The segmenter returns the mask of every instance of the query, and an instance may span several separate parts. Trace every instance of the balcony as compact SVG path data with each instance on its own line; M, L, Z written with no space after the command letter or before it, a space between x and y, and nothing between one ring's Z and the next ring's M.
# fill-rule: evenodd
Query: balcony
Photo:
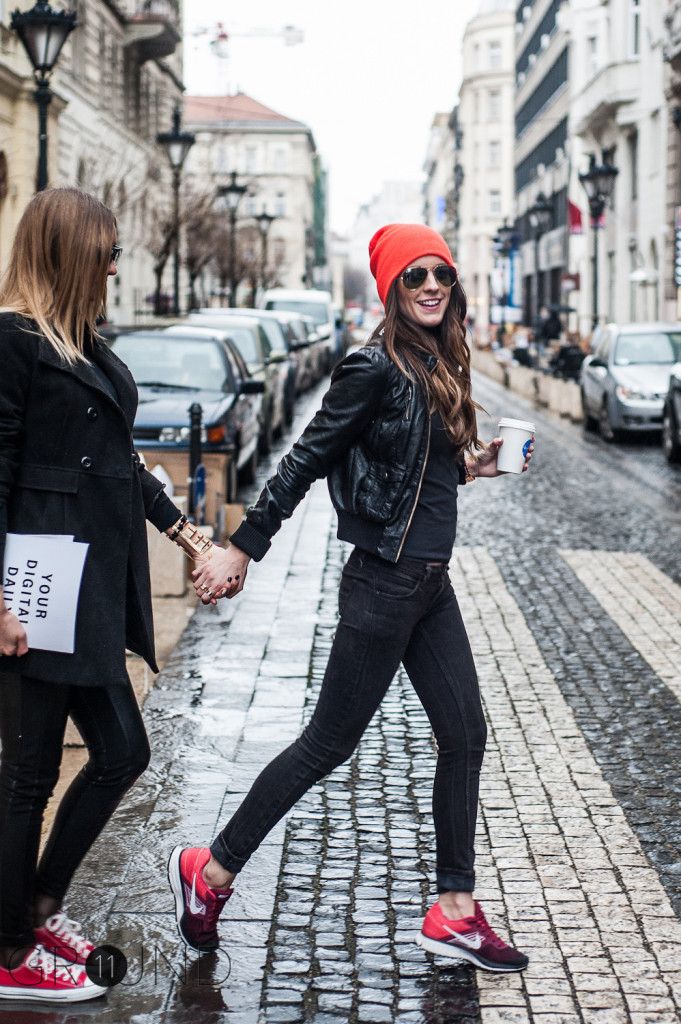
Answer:
M128 48L135 48L138 63L142 64L149 60L163 59L173 54L181 39L179 28L180 24L180 14L178 0L146 0L138 5L137 12L127 19L124 45Z
M573 114L577 135L583 135L596 132L609 121L626 124L626 116L622 114L621 108L635 104L640 95L640 62L636 59L610 64L601 68L573 100Z

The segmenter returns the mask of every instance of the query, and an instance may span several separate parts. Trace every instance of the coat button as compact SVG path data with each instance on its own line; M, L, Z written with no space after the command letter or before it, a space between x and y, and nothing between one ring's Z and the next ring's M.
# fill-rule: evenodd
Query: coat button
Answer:
M92 459L88 456L84 456L81 460L81 465L83 469L88 470L92 467Z
M94 407L89 407L87 411L87 418L92 421L96 420L98 417L98 410Z

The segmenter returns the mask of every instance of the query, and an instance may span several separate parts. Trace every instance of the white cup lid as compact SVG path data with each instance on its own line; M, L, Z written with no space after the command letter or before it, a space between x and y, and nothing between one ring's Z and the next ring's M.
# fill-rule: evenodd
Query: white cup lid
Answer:
M498 428L506 427L519 429L527 431L530 433L535 433L535 427L533 423L525 421L522 421L510 418L501 418L498 423Z

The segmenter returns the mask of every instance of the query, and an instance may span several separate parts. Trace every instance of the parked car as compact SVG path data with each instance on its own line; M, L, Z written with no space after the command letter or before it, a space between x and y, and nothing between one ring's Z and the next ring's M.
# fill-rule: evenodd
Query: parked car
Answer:
M312 383L315 383L321 379L327 371L327 366L329 357L327 339L321 338L318 332L313 318L305 314L298 314L303 325L308 341L309 345L312 379Z
M261 454L268 454L271 450L274 434L280 430L284 422L284 388L277 360L272 360L270 342L261 324L251 318L235 315L230 319L228 333L247 364L251 376L265 384L264 398L262 403L259 448ZM187 324L206 327L210 324L201 313L191 313L186 320ZM210 322L218 329L228 330L217 316Z
M628 431L662 430L663 409L673 365L681 358L681 323L656 323L610 324L600 329L594 340L594 352L583 360L580 376L580 386L585 426L588 430L598 426L604 440L613 441Z
M236 318L252 318L261 325L267 335L271 350L269 361L279 367L280 387L283 391L283 420L288 427L292 424L297 390L297 380L300 358L295 346L289 340L287 326L279 320L279 314L261 309L218 307L205 307L190 315L189 322L204 322L209 325L224 326ZM283 424L279 422L276 432L280 432Z
M277 288L265 291L261 304L264 309L281 310L289 310L311 317L324 354L322 373L330 371L335 359L335 320L330 292L321 290L309 289L294 290Z
M236 500L237 471L245 483L254 483L258 459L258 439L264 382L252 378L240 353L226 332L192 327L173 327L125 332L112 338L111 347L130 369L139 390L139 405L133 429L134 440L140 447L189 453L189 406L196 401L203 409L202 442L206 452L231 453L225 483L225 495L228 503Z
M676 463L681 462L681 356L679 361L673 366L671 372L668 391L664 402L663 413L662 440L665 456L670 463Z

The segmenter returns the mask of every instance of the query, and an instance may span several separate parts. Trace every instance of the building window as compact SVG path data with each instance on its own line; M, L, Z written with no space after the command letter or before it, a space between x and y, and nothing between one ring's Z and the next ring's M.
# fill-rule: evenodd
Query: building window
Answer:
M275 216L280 217L286 216L286 198L284 192L280 192L276 194L274 206L274 212Z
M635 57L640 55L641 19L641 0L630 0L630 56Z
M254 146L248 145L245 150L245 173L252 174L256 172L257 166L257 148Z
M500 191L496 189L491 189L488 194L488 208L490 216L495 216L501 214L501 195Z
M488 119L493 122L498 122L501 117L501 93L499 89L490 89L488 92Z
M627 138L627 144L630 179L630 199L635 201L638 197L638 131L633 131Z
M597 72L599 64L598 59L598 37L595 35L591 35L587 37L587 78L591 77Z
M490 140L488 144L488 161L489 167L494 168L499 167L500 163L501 145L499 140Z
M500 41L490 41L488 44L488 66L490 69L499 68L502 63L502 49Z
M288 148L284 146L277 146L274 152L274 169L275 173L286 173L288 170Z

